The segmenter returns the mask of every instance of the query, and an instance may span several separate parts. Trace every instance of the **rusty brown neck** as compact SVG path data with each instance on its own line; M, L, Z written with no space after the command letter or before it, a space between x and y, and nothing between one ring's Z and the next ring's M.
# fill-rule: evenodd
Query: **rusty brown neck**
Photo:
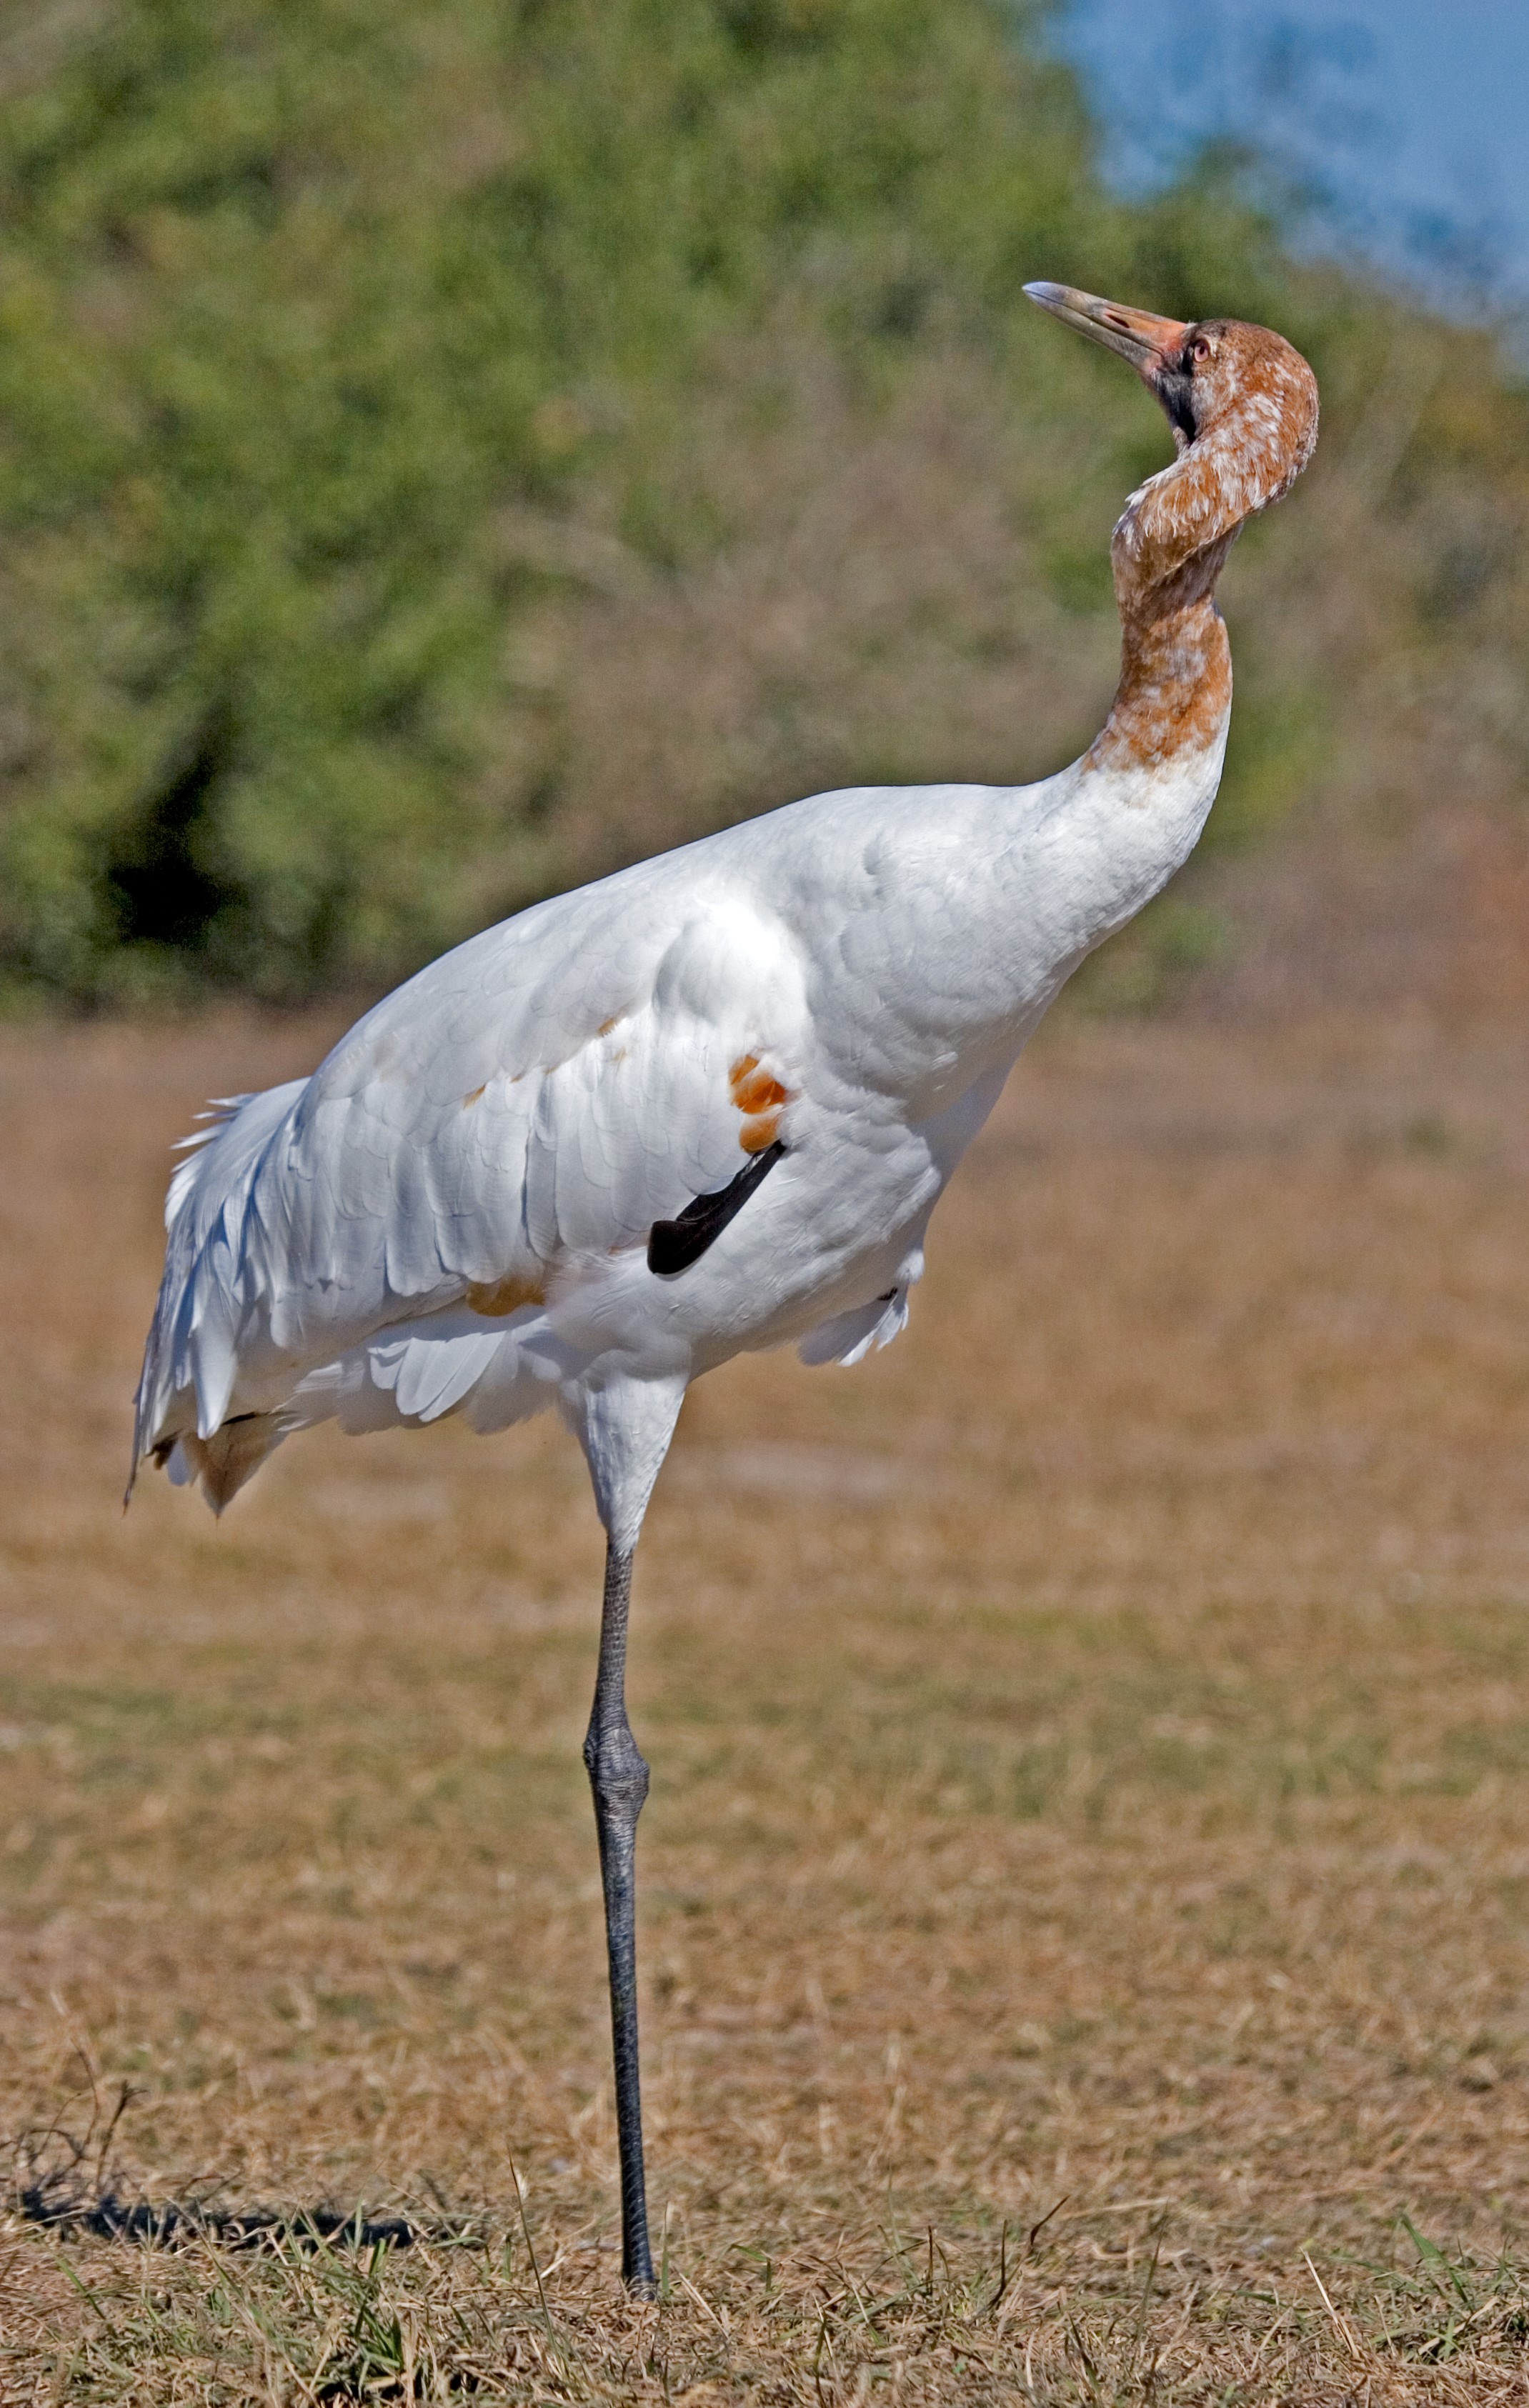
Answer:
M1156 355L1140 371L1161 399L1170 367L1176 376L1192 361L1192 405L1171 410L1178 458L1132 495L1112 538L1112 566L1123 636L1121 677L1106 724L1085 758L1084 767L1153 776L1178 761L1203 768L1224 737L1232 686L1229 646L1214 598L1217 580L1241 525L1286 492L1311 457L1318 430L1319 398L1315 379L1298 351L1273 331L1231 321L1204 321L1195 329L1168 329L1176 337L1192 336L1178 364Z
M1225 624L1213 598L1206 596L1122 623L1122 672L1106 723L1086 757L1089 766L1118 770L1162 768L1180 752L1203 751L1218 739L1229 712L1232 695L1231 652Z
M1162 769L1180 754L1204 752L1220 737L1230 710L1233 670L1226 629L1214 599L1217 580L1242 523L1223 484L1218 446L1198 457L1192 450L1133 498L1114 533L1112 561L1122 631L1122 669L1108 719L1085 759L1088 767L1121 771Z

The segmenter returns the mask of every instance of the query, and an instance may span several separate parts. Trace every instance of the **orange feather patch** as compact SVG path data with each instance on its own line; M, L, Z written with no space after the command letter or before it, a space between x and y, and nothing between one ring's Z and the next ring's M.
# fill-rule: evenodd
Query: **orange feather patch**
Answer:
M541 1305L545 1300L544 1285L538 1278L509 1274L495 1283L470 1283L467 1291L467 1301L472 1310L486 1317L504 1317L526 1305Z
M775 1142L780 1111L788 1099L788 1091L777 1079L760 1068L758 1057L751 1054L739 1058L729 1069L729 1089L734 1106L746 1116L740 1136L741 1148L750 1155L761 1154Z

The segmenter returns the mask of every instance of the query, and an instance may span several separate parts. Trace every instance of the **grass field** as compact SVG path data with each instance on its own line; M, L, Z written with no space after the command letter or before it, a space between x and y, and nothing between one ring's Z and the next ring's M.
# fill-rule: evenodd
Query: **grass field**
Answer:
M1509 2401L1529 2393L1529 1159L1523 1016L1450 1028L1395 1011L1220 1033L1202 1023L1060 1025L1037 1045L942 1212L908 1338L855 1374L745 1362L693 1393L639 1560L632 1710L656 1777L640 1845L646 2099L665 2298L650 2310L621 2301L597 1868L580 1742L592 1679L601 1548L579 1459L560 1431L295 1442L219 1525L152 1478L122 1520L127 1398L155 1279L166 1148L201 1099L305 1068L327 1031L286 1021L8 1032L1 1041L5 1523L0 1656L0 2128L14 2140L17 2186L0 2241L0 2399L20 2401L298 2401L458 2394L514 2401ZM102 2197L182 2212L171 2247L91 2230ZM304 2229L319 2209L409 2219L411 2246ZM258 2245L226 2219L273 2210Z

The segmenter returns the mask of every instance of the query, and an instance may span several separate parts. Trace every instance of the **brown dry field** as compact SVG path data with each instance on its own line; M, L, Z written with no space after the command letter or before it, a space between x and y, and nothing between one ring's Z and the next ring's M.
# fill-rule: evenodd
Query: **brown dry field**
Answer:
M579 1748L593 1675L600 1541L575 1448L556 1428L294 1442L219 1525L156 1478L121 1517L127 1400L155 1280L166 1150L202 1099L309 1066L329 1030L281 1020L8 1031L1 1038L5 1511L0 1630L0 2128L15 2141L18 2186L0 2240L0 2396L7 2401L281 2401L459 2394L515 2401L1499 2401L1529 2394L1529 1009L1454 1019L1380 1008L1270 1025L1055 1023L1033 1050L941 1212L909 1336L860 1371L806 1373L789 1356L738 1364L692 1394L639 1558L632 1711L656 1777L639 1843L646 2099L666 2298L642 2310L617 2296L613 2142L595 1847ZM291 2227L238 2249L214 2214L329 2206L409 2215L412 2247L320 2245ZM203 2206L170 2249L23 2212L100 2196Z

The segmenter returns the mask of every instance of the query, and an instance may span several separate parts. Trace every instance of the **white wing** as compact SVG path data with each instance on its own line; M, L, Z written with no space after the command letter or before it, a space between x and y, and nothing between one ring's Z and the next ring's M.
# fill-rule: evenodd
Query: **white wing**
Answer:
M581 1269L645 1244L653 1223L728 1182L775 1130L778 1102L801 1087L806 1020L801 967L786 931L723 882L675 894L641 869L538 908L448 954L367 1015L309 1080L238 1102L177 1172L168 1203L166 1268L139 1387L136 1461L192 1437L204 1447L225 1425L291 1408L311 1419L329 1370L374 1334L437 1315L436 1336L471 1341L449 1363L412 1372L395 1335L392 1387L399 1412L458 1400L464 1373L499 1340L494 1323L549 1302ZM207 1470L195 1446L179 1469Z

